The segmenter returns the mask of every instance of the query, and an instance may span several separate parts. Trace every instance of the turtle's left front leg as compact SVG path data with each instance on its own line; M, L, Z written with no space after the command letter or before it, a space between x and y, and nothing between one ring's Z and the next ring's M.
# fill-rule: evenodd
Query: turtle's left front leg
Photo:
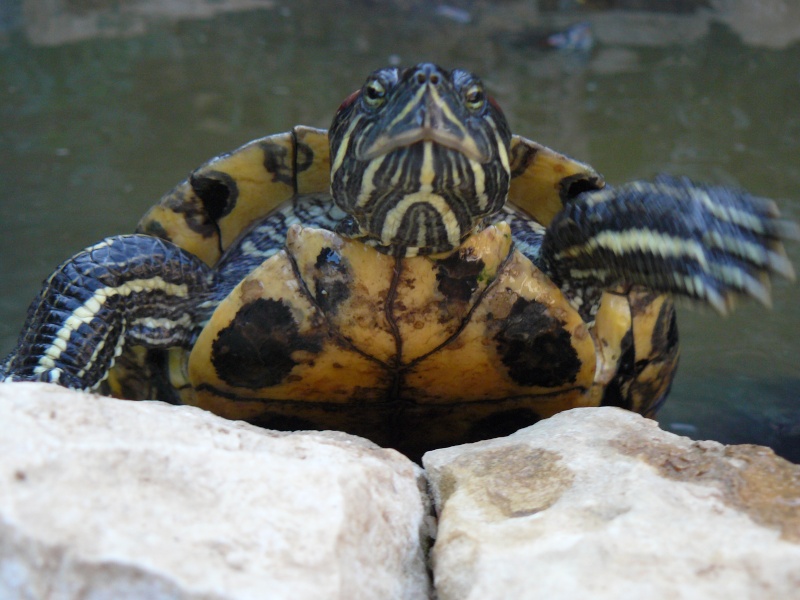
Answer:
M41 291L29 308L27 318L15 348L0 364L0 380L53 382L74 389L94 389L103 381L126 344L136 344L151 348L164 348L191 345L212 302L214 283L212 270L196 257L171 243L148 235L125 235L108 238L80 252L59 266L45 282Z
M721 314L730 311L736 296L752 297L767 305L770 300L770 277L777 274L792 280L794 273L783 247L783 240L799 238L800 231L794 223L780 219L775 203L732 188L695 184L688 180L661 176L654 182L635 182L619 187L587 192L570 200L545 231L539 258L544 269L568 294L585 302L586 318L592 320L603 367L596 382L603 395L602 404L624 407L652 417L667 396L678 362L678 334L673 303L669 295L682 296L711 306Z
M731 310L735 296L752 297L766 305L770 303L769 279L773 274L794 280L794 272L783 248L783 240L800 239L800 230L795 223L781 219L775 203L732 188L695 184L686 179L661 176L652 183L636 182L622 186L584 193L569 202L547 227L540 254L546 270L563 287L613 290L639 286L651 291L686 297L711 306L721 314Z

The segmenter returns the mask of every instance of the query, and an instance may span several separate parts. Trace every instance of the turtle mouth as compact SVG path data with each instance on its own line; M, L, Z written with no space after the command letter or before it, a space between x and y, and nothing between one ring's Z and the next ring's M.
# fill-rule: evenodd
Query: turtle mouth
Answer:
M490 157L479 150L474 140L470 138L461 138L446 131L432 127L420 127L394 135L386 134L381 135L368 147L357 152L357 159L364 161L369 161L398 149L408 147L420 142L432 142L459 152L463 154L471 160L484 164L490 161Z
M355 150L355 157L361 161L369 161L399 149L408 147L421 142L431 142L461 153L471 160L483 164L490 162L493 157L484 144L480 144L467 128L464 122L465 115L459 116L460 110L446 102L434 85L426 85L421 87L405 106L393 111L394 117L388 124L377 123L372 126L377 135L365 135L362 143Z

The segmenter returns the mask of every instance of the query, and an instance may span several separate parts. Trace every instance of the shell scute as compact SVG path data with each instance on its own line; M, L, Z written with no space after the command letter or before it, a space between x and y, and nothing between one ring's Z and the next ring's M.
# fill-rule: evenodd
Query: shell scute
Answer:
M214 265L247 228L299 193L327 192L328 188L329 155L326 131L305 127L297 127L290 131L254 140L231 152L215 157L194 171L147 212L140 221L137 231L167 239L198 256L209 265Z
M455 339L414 367L407 375L408 385L417 390L419 402L467 402L479 404L485 400L498 401L508 398L526 398L527 405L536 406L535 396L542 397L545 405L559 392L558 402L582 404L581 396L590 388L594 377L595 361L593 340L585 332L585 324L576 311L569 306L560 290L524 257L516 251L511 254ZM551 374L537 379L525 374L538 368ZM458 399L452 400L452 385L461 390ZM553 316L552 306L562 310L558 318ZM469 365L469 369L453 369L452 365ZM536 321L537 328L529 329L530 321ZM540 413L549 414L546 406ZM443 374L453 372L452 378Z
M523 137L514 134L511 141L509 156L511 171L511 177L508 201L523 210L538 222L546 227L563 207L565 201L583 191L602 188L605 184L602 176L590 166Z

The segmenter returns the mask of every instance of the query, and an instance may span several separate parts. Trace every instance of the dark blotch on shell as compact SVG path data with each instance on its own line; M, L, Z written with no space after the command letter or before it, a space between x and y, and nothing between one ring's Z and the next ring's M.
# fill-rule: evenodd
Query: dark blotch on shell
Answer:
M336 312L341 303L350 297L352 281L347 262L340 254L333 249L326 247L321 250L315 263L316 272L314 276L314 297L315 301L322 311L329 314Z
M239 196L238 185L233 177L226 173L218 171L208 171L201 173L193 173L190 177L190 184L194 192L202 202L205 213L209 220L215 223L222 217L231 213L235 207Z
M548 314L547 307L535 301L519 298L515 303L503 327L495 337L502 360L508 369L510 377L520 385L531 386L553 387L574 382L582 365L572 344L569 332L564 329L562 322Z
M230 325L221 331L213 343L211 360L220 378L232 386L256 389L277 385L287 377L297 363L292 357L292 353L302 350L317 354L321 348L320 341L300 334L289 307L282 301L259 298L241 307Z
M472 296L478 287L478 279L486 264L482 259L477 259L470 253L462 251L454 253L442 260L437 261L438 270L436 276L439 290L448 301L456 301L469 302Z
M629 391L630 384L636 378L635 363L635 351L632 330L628 330L622 338L620 346L622 351L619 362L617 374L607 386L601 404L603 406L613 406L623 408L628 410L632 410L633 406Z

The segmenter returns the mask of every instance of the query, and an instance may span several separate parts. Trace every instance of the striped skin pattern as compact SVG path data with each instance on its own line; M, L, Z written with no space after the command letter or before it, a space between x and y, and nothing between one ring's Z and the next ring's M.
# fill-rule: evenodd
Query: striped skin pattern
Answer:
M347 215L331 202L330 194L318 193L299 196L277 207L274 212L254 224L238 242L227 250L216 265L218 283L221 297L225 297L233 287L262 262L272 257L283 248L289 228L294 225L332 230Z
M432 65L421 65L410 69L386 68L371 75L363 89L346 100L335 116L330 131L331 155L331 189L334 200L350 217L337 229L340 233L359 239L385 253L400 256L446 252L455 249L484 217L497 213L506 201L510 178L508 149L512 135L501 112L485 95L481 81L460 69L449 72Z
M84 250L59 266L46 281L40 294L33 302L15 350L0 367L0 376L12 380L36 380L57 383L72 388L94 388L103 380L126 343L150 346L189 346L214 305L214 276L210 269L195 257L171 243L145 235L128 235L109 238Z
M780 220L775 202L725 187L695 184L684 178L661 176L653 183L639 182L582 195L565 207L548 228L542 250L543 265L555 280L569 287L592 285L606 289L636 285L655 291L674 294L710 305L719 313L725 314L732 308L735 296L750 296L768 307L770 302L769 275L774 274L794 280L794 271L783 250L782 239L800 239L800 230L795 223Z
M83 251L59 267L32 305L17 347L0 366L0 378L51 381L73 388L98 389L121 397L173 399L271 428L338 428L418 456L425 449L502 435L572 406L615 405L651 416L667 395L678 361L678 336L671 294L692 297L725 312L739 293L767 302L769 275L794 276L780 241L800 237L796 226L780 221L773 204L737 191L666 178L608 189L595 169L511 133L502 114L472 74L422 64L410 69L380 69L339 108L329 132L302 127L254 141L205 163L143 216L138 235L110 238Z

